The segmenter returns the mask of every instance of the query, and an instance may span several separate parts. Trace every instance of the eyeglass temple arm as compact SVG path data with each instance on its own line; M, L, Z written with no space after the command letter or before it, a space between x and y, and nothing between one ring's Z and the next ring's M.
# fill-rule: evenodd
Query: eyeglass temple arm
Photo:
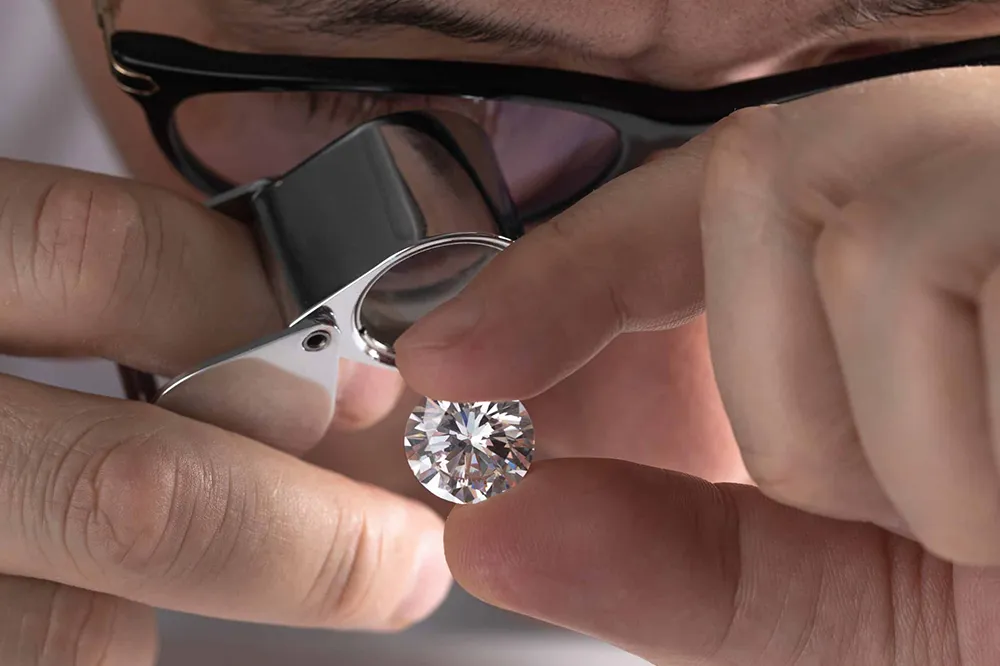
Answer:
M119 87L128 94L145 97L153 95L159 91L159 86L151 76L128 69L119 63L114 56L111 44L111 38L115 31L116 20L121 8L122 0L94 0L94 10L97 24L102 33L110 69Z

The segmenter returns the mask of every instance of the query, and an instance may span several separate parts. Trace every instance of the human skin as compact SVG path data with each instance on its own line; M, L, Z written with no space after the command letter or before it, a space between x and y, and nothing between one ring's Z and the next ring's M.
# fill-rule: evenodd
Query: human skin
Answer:
M416 328L400 344L402 375L419 393L464 399L528 396L548 458L621 458L545 461L515 493L451 514L447 535L449 562L460 583L489 602L599 636L659 663L997 663L997 588L990 565L998 564L996 480L984 393L993 356L970 343L991 326L989 234L983 221L995 189L972 176L989 171L996 116L987 94L997 75L959 72L880 83L733 118L712 133L608 186L498 259L462 298ZM838 31L810 27L815 16L837 7L835 1L737 2L454 0L465 9L560 29L578 46L517 52L402 28L379 40L286 33L267 14L231 16L224 2L150 0L125 6L122 27L172 33L229 48L306 53L495 60L579 69L682 88L701 87L862 52L991 33L999 23L989 5ZM45 617L79 617L88 603L144 628L126 631L113 621L57 623L73 641L113 646L108 663L139 663L151 655L152 630L137 601L229 617L224 588L173 587L164 595L148 565L111 570L101 579L62 578L15 562L0 563L0 570L54 583L1 579L25 603L9 608L7 626L45 626ZM103 355L151 370L175 370L212 350L183 317L134 330L129 309L85 333L100 341L82 349L67 339L24 341L53 311L46 300L31 302L4 341L11 351ZM195 196L160 157L136 107L112 86L87 1L57 1L82 74L137 179L185 196ZM343 472L394 487L376 456L343 455L376 433L395 440L388 414L401 410L393 380L356 371L352 431L323 446L314 459ZM219 462L246 444L149 410L128 419L138 433L184 431L155 447L164 458L183 441L213 441ZM269 621L346 626L344 615L281 617L292 601L265 578L257 596L239 612ZM195 239L211 227L220 238L208 248L244 266L247 240L224 221L182 208ZM278 465L308 493L344 478L254 446L260 465ZM346 486L309 504L341 508L345 497L374 493L368 506L434 523L416 507L362 486ZM475 302L509 302L529 323L518 336L493 340ZM65 417L45 410L57 394L18 384L24 398L10 407L12 428L37 413L36 432ZM919 287L942 283L982 309L979 318ZM933 330L938 346L897 344L900 331ZM234 285L213 297L226 304L259 288L259 278ZM715 481L740 479L744 463L759 487L702 484L676 471ZM393 625L375 596L362 624ZM895 272L875 271L897 248L913 249ZM705 299L708 316L680 326L676 317ZM465 323L473 332L443 358L439 343L460 333ZM957 224L963 231L945 256L933 251ZM241 551L213 568L238 578ZM305 545L289 537L283 557L310 556ZM126 457L148 473L154 489L163 469ZM129 596L124 580L147 580L143 593ZM252 467L238 470L254 483L267 483ZM10 663L39 664L25 650ZM266 308L239 316L268 321ZM33 174L35 185L64 175ZM927 233L911 234L916 215ZM131 346L114 338L127 328ZM577 340L565 345L567 324ZM942 145L960 148L940 158ZM302 522L324 524L319 513Z

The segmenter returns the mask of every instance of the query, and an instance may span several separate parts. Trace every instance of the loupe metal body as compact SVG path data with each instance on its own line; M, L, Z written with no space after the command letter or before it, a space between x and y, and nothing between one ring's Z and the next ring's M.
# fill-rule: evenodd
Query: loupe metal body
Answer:
M261 256L288 327L248 346L209 361L176 378L158 383L148 399L162 407L283 448L306 449L321 441L334 421L340 361L345 360L386 368L395 368L394 342L421 317L457 294L489 261L523 233L486 133L476 123L454 114L421 111L380 118L353 131L280 178L252 183L209 202L210 207L250 225L259 241Z

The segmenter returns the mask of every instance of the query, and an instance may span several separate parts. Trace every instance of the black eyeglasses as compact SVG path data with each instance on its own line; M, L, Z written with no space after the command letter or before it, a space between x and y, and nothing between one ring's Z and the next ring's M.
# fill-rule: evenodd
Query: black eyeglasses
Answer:
M181 174L209 196L241 184L284 173L363 122L395 112L427 109L452 110L478 121L487 131L522 218L528 221L554 215L605 182L641 164L652 152L680 145L738 109L792 100L864 80L932 69L1000 64L1000 37L989 37L848 61L699 91L678 91L576 72L490 64L411 60L322 58L220 51L171 36L114 30L117 0L96 0L113 72L119 85L141 104L158 145Z

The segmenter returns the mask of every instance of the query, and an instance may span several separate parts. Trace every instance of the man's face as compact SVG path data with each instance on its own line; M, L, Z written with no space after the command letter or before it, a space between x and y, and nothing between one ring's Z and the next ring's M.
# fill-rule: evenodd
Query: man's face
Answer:
M923 0L124 0L119 28L176 35L219 48L266 53L463 60L552 67L589 72L676 88L702 88L862 55L1000 32L1000 12L989 1ZM739 461L714 384L701 322L685 329L644 335L611 347L576 377L576 383L554 391L570 404L581 391L599 404L642 409L662 420L658 433L669 429L678 445L649 442L649 432L622 433L620 439L647 443L625 457L713 478L730 478ZM113 85L89 0L57 0L80 69L120 149L137 178L194 195L156 148L138 106ZM183 121L207 136L222 137L220 163L281 171L290 164L256 165L257 159L286 159L297 137L332 131L324 123L337 123L343 105L329 100L317 114L281 100L234 105L236 116L255 120L252 132L229 122L228 109L210 104L189 107ZM579 433L568 433L573 455L606 454L579 417ZM398 447L398 424L385 428L386 446ZM269 135L266 123L282 125L283 135Z

